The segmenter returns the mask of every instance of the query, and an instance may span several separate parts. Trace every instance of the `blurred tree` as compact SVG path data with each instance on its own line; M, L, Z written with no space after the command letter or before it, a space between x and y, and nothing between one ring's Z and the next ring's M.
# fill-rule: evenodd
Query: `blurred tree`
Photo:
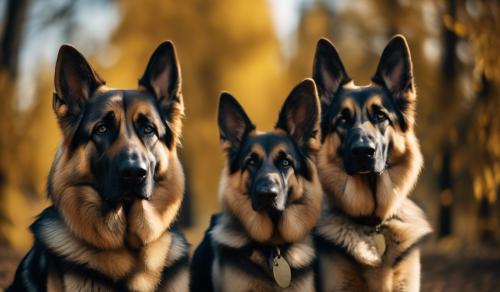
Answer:
M454 149L457 142L455 123L456 115L448 115L446 123L450 133L445 134L446 139L442 142L441 149L441 168L439 177L440 197L440 204L438 232L438 237L444 237L452 234L452 206L454 198L453 193L453 182L452 163L454 154ZM457 35L443 24L443 31L442 35L443 41L443 57L441 63L441 85L439 93L440 108L451 105L452 107L457 104L460 97L456 91L456 78L457 60L456 55ZM456 5L455 0L447 0L446 13L451 17L456 17Z
M6 5L4 20L6 20L3 29L0 46L0 87L2 90L0 94L0 98L3 104L0 108L0 209L0 244L9 244L9 239L4 229L12 223L7 215L5 208L7 207L6 198L8 190L7 184L11 177L11 172L16 172L16 165L15 161L16 153L16 144L17 138L13 130L14 123L12 119L14 116L12 110L14 102L14 86L17 78L19 53L23 37L23 30L25 23L25 18L28 6L28 0L9 0Z
M500 26L500 3L496 1L480 0L474 1L457 1L457 15L445 15L444 20L446 27L457 35L467 40L471 48L474 71L471 75L474 90L469 99L469 111L460 119L461 139L467 142L462 145L462 152L468 152L466 163L473 188L473 193L478 202L478 210L477 231L481 240L485 242L494 242L498 240L498 221L500 217L498 198L498 193L500 189L500 118L497 113L500 106L500 60L497 55L500 50L500 38L497 31Z

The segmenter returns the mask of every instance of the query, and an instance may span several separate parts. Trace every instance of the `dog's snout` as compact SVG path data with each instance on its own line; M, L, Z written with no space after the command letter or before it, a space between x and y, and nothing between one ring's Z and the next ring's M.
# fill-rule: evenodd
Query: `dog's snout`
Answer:
M256 186L256 190L255 191L257 196L263 199L268 198L272 200L273 200L277 197L278 193L278 188L275 183L269 182L265 182Z
M121 163L118 171L121 178L125 181L129 183L142 183L147 176L147 164L142 160L138 154L134 153L125 158Z
M135 181L139 182L146 178L147 172L147 170L144 163L133 163L124 167L120 170L120 174L123 179L131 181Z
M354 156L362 158L371 158L374 156L375 152L375 144L371 142L364 142L360 141L355 143L351 146L351 154Z
M253 201L254 209L258 210L269 209L275 206L275 201L279 194L279 189L278 184L269 178L265 178L257 181L254 189L254 196L253 194L254 199Z

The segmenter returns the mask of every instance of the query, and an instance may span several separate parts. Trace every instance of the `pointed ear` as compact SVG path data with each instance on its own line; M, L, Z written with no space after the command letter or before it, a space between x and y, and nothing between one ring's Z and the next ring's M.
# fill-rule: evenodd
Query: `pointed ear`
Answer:
M408 45L406 39L401 35L397 35L393 37L385 48L383 52L375 74L372 81L387 88L391 93L396 94L413 89L413 77L411 57Z
M228 93L223 92L220 97L218 112L218 124L220 133L220 137L224 150L231 154L237 151L246 135L251 131L255 129L255 127L246 114L242 107L234 97Z
M313 78L317 84L318 90L322 105L328 106L332 101L337 90L344 84L352 80L351 79L346 72L336 49L332 43L326 39L324 37L318 41L315 54L313 68Z
M101 79L86 60L83 55L70 45L64 45L60 47L56 63L54 83L55 81L55 92L53 98L53 109L58 119L59 123L65 134L70 134L66 132L74 127L80 117L84 107L92 95L98 87L105 84L105 81Z
M172 132L172 137L166 139L167 145L171 146L173 142L178 142L180 136L182 124L182 119L184 115L184 105L183 103L181 73L174 45L171 41L165 41L159 45L150 58L143 75L139 80L139 85L144 87L154 94L158 101L159 101L162 117L166 122Z
M277 128L285 130L300 147L307 150L315 150L319 149L320 141L320 108L319 99L315 83L312 79L305 79L292 90L281 109L276 127Z
M383 51L377 70L372 81L386 88L391 94L396 106L401 113L400 125L402 130L405 131L414 125L416 96L413 77L411 57L408 44L405 38L401 35L395 35L390 41Z

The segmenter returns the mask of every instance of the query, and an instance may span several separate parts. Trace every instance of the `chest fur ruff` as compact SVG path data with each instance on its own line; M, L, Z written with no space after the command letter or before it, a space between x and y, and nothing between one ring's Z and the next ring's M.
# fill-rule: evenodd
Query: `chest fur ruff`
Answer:
M374 267L385 266L395 266L407 254L421 242L432 230L422 210L414 203L407 198L393 217L385 222L381 225L379 231L385 242L385 249L382 254L377 248L380 238L376 237L377 232L374 227L360 225L355 223L343 214L333 213L326 214L319 222L317 227L316 234L319 240L325 246L322 250L328 250L329 246L336 250L340 250L362 265Z
M170 267L182 265L187 260L188 250L188 245L182 236L174 232L167 231L157 240L136 250L132 250L126 247L105 250L94 247L78 238L74 235L55 209L47 208L31 227L38 243L42 245L49 255L51 264L54 268L49 279L49 284L65 287L66 290L91 290L98 289L105 290L125 289L137 291L154 291L167 286L166 279L171 277L167 273Z

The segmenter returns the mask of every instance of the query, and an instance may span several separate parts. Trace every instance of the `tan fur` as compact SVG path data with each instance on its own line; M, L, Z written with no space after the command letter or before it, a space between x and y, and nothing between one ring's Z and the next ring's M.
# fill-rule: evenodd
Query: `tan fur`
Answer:
M241 107L233 97L227 94L222 94L219 109L219 124L222 148L228 155L228 159L222 172L218 196L222 209L222 213L213 218L210 228L200 247L196 250L192 266L193 283L197 284L196 289L201 290L206 281L218 291L314 291L314 274L313 265L316 258L313 239L311 232L319 217L322 205L323 194L319 177L315 165L315 153L320 149L320 107L315 84L311 79L307 79L294 88L282 107L275 129L265 133L257 131ZM263 176L279 189L272 209L268 206L261 208L252 205L252 198L257 206L262 194L273 194L258 189ZM284 283L278 278L273 280L273 268L269 262L273 260L285 260L293 274L288 288L279 288ZM208 260L201 255L205 255L210 259L211 281L205 280L207 268L198 262ZM240 151L241 147L251 148L247 155L239 153L237 160L232 161L234 153ZM230 169L232 163L243 163L247 166ZM257 186L254 194L250 189L252 184ZM269 138L270 144L258 142ZM243 140L248 138L256 140Z
M227 167L224 168L220 184L219 198L224 209L238 218L252 238L257 241L262 242L270 241L276 235L280 241L292 242L302 238L309 232L316 222L319 216L321 208L322 198L318 175L312 162L308 162L312 170L312 179L310 182L300 177L295 176L288 182L296 186L294 188L296 192L302 191L301 195L295 194L290 197L294 200L302 200L303 204L292 204L284 210L282 218L276 226L274 226L268 214L254 211L251 205L251 202L246 190L247 172L237 172L229 176Z
M374 205L368 181L364 176L350 176L344 171L342 160L337 151L340 146L340 139L337 133L332 133L325 138L323 145L318 154L317 162L318 172L330 206L336 206L352 216L370 215L373 211ZM382 219L390 217L413 188L417 180L423 161L417 140L413 132L402 133L393 129L390 133L394 146L389 161L390 167L377 179L377 209L375 213Z
M341 246L348 254L335 250L323 251L319 256L321 260L321 277L325 291L419 291L420 279L420 265L419 250L410 246L432 231L421 210L407 197L414 187L423 164L423 160L417 139L413 131L414 118L413 114L415 97L412 90L407 97L411 104L405 115L409 129L404 133L398 124L388 128L386 134L392 146L388 162L389 167L377 178L376 187L375 202L367 176L359 175L350 176L345 172L342 160L338 151L341 145L340 135L335 131L326 136L317 157L318 171L330 210L325 213L318 224L318 234L337 246ZM339 209L350 216L366 216L375 215L383 221L389 219L382 229L387 246L385 254L381 256L377 252L373 236L374 228L354 224L350 219L341 214L331 213L332 209ZM404 257L402 261L395 264L397 258L409 248L412 248L409 254ZM370 132L372 126L365 123L364 128ZM368 102L379 103L377 96ZM351 83L349 88L356 89L355 85ZM398 219L391 219L395 215ZM365 104L364 108L369 109Z
M267 281L252 276L244 272L244 266L241 270L237 267L229 266L220 266L216 259L213 269L213 281L215 285L221 287L221 291L313 291L314 284L313 281L313 273L311 272L300 279L300 281L292 281L292 285L285 289L278 289ZM213 238L217 243L236 248L241 248L251 240L245 232L234 227L226 214L220 218L219 224L211 231ZM283 256L291 267L296 269L305 267L311 264L315 257L314 251L311 238L307 237L296 242L294 242ZM252 262L266 270L268 269L268 260L264 255L257 251L253 251L249 258ZM239 237L239 241L234 239Z
M305 276L300 282L292 284L289 288L276 288L269 284L268 282L249 277L248 275L236 269L229 269L223 269L220 273L221 280L222 285L220 291L248 292L249 291L279 291L294 292L292 291L301 292L310 292L314 291L314 277L312 273Z
M46 239L48 246L59 254L79 263L85 264L115 280L127 278L127 286L134 291L150 291L155 289L160 280L161 273L164 268L176 260L171 258L179 257L179 253L185 253L187 247L182 247L177 243L173 245L171 233L165 233L175 218L181 205L184 188L184 177L181 165L178 159L175 146L170 150L162 143L156 143L155 148L152 150L159 161L158 174L150 201L143 200L134 202L127 214L121 206L103 215L101 208L103 202L100 195L91 187L81 183L93 180L90 170L88 158L94 147L90 144L85 145L70 153L60 148L53 167L52 185L54 194L51 198L63 217L64 222L51 222L43 235ZM70 290L89 290L98 288L92 279L82 279L74 275L66 275L58 282L55 274L48 283L53 287L63 287ZM130 117L121 116L123 120L136 118L140 114L150 115L156 121L161 118L142 103L132 103L135 110L129 109ZM187 270L179 273L184 275L185 279L178 278L172 285L178 289L182 286L187 289L188 281ZM123 128L114 148L119 148L121 140L125 144L133 142L125 133L127 129ZM108 156L119 150L112 148L108 152ZM116 109L116 117L124 112ZM136 249L130 250L126 243ZM121 123L122 128L127 123ZM169 250L174 245L174 250ZM121 99L118 95L115 99Z
M137 251L131 250L124 246L116 249L103 249L93 248L81 240L74 237L71 231L61 220L46 220L41 227L41 239L53 253L63 256L69 260L85 265L100 272L114 280L127 279L129 289L136 291L151 291L155 289L164 267L170 265L186 252L188 247L186 246L170 233L164 233L160 238ZM84 279L79 276L68 274L60 275L54 270L50 270L48 285L57 291L56 287L63 287L68 291L75 289L86 289L98 283L89 278Z
M63 292L64 288L62 284L62 280L60 276L56 271L55 267L51 266L50 266L48 270L47 283L47 291L52 292Z
M182 202L184 190L184 175L177 153L180 142L184 106L181 85L181 72L172 42L166 41L159 45L148 64L136 90L113 89L108 87L76 49L68 45L61 46L56 64L53 109L63 135L63 141L57 151L48 179L48 192L52 205L45 209L30 227L35 239L33 247L22 261L11 288L17 290L82 291L188 291L189 274L187 262L189 247L182 235L172 226ZM47 279L36 273L46 272Z
M323 217L318 224L318 234L346 251L349 256L342 252L331 251L321 255L322 269L322 275L325 291L418 291L419 285L420 265L418 249L411 249L408 255L399 262L398 257L408 250L422 238L431 232L431 228L426 220L422 211L410 200L405 199L397 213L397 219L388 220L381 229L385 239L387 247L386 252L382 255L377 253L373 237L374 231L372 227L363 226L352 223L349 219L340 214L333 214ZM353 261L348 257L353 257L356 261Z

